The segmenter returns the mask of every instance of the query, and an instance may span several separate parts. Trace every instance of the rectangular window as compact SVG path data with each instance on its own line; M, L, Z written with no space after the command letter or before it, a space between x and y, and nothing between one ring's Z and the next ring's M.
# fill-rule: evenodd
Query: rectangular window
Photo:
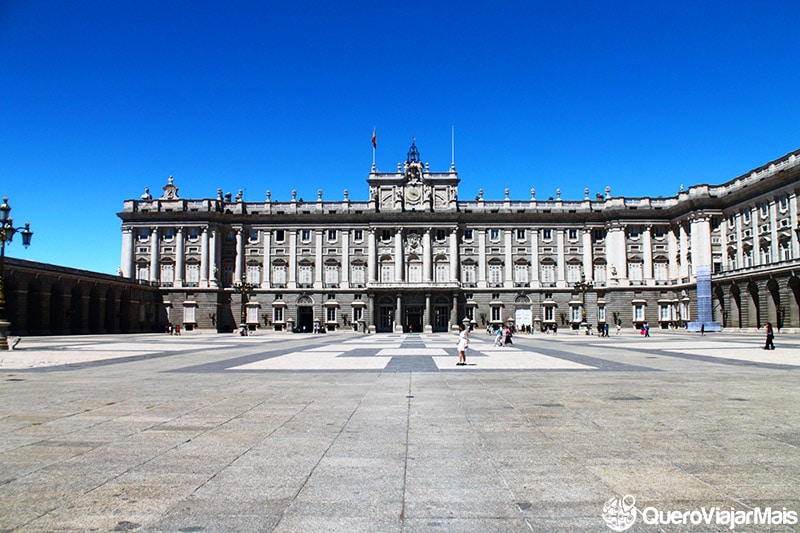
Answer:
M418 283L422 282L422 268L421 264L417 263L411 263L408 267L408 281L411 283Z
M581 279L581 266L578 264L567 264L567 283L578 283Z
M653 264L654 270L654 276L655 280L660 281L667 281L668 277L668 267L667 263L663 262L657 262Z
M602 283L606 283L606 270L605 265L599 264L594 266L594 281Z
M552 240L552 230L550 229L543 229L542 232L542 236L543 240L548 241Z
M500 230L498 229L490 229L490 240L493 241L499 241L500 237Z
M337 320L337 309L334 307L327 307L326 310L326 321L330 323L335 323Z
M277 323L281 323L284 321L283 314L283 307L274 307L273 310L273 322Z
M313 267L310 265L300 265L298 268L298 283L302 285L313 285Z
M301 241L304 242L309 242L311 239L311 230L307 229L303 229L302 231L301 229Z
M529 282L529 269L527 264L515 264L514 267L514 281L516 286L526 286Z
M144 265L138 265L137 268L137 279L141 282L149 282L149 267Z
M246 320L248 324L259 324L259 319L258 315L259 309L257 306L248 306L246 309Z
M335 242L337 239L337 234L338 236L337 230L333 229L329 229L327 233L327 237L329 242Z
M381 231L381 240L385 242L386 242L390 241L392 237L392 233L391 230L390 230L385 229Z
M475 265L464 265L462 272L462 282L466 284L474 285L476 282L476 272Z
M642 281L643 275L642 263L634 262L636 263L629 263L628 268L629 271L628 274L629 279L633 281Z
M543 309L544 322L553 322L554 320L554 307L552 306L545 306Z
M435 239L436 241L441 242L445 241L447 237L447 233L446 230L442 229L437 229L435 233Z
M362 265L353 265L351 271L351 282L355 285L365 285L365 267Z
M356 322L362 320L363 314L363 309L360 307L354 307L353 310L353 321Z
M281 229L279 229L275 231L275 241L279 243L285 242L285 230Z
M353 230L353 237L354 241L359 242L363 241L363 230L359 229L355 229L357 230Z
M645 319L645 304L634 304L634 321L639 322L643 322Z
M526 230L524 229L517 229L516 232L516 238L521 241L525 240L526 236Z
M449 281L449 265L445 263L437 263L435 266L435 283L445 283Z
M605 322L606 320L605 307L604 305L599 305L598 308L598 321L601 322Z
M491 309L491 321L494 322L498 322L502 320L501 307L497 306L492 306Z
M174 264L162 264L161 267L161 276L160 280L162 286L167 287L173 286L174 280Z
M541 267L541 279L543 283L555 283L555 265L549 264L542 264Z
M571 241L577 241L578 239L578 230L576 229L569 229L568 235L568 239Z
M259 231L255 230L251 230L249 234L249 242L252 243L258 243L259 241Z
M582 316L581 307L579 306L573 306L570 308L571 314L571 322L581 322L582 320Z
M273 267L273 282L276 286L281 287L286 285L286 267L283 265L277 265Z
M258 285L261 283L261 265L247 265L247 283Z
M394 268L393 264L389 263L385 263L381 265L381 280L380 278L381 283L392 283L394 280Z
M339 269L338 265L325 265L325 282L327 286L331 287L338 286L339 282Z
M185 305L183 309L184 313L183 314L183 324L196 324L196 306L192 305Z
M503 278L503 269L502 265L497 264L489 265L489 270L488 272L489 276L488 280L491 286L497 286L502 284Z
M671 321L671 316L670 311L671 311L669 304L659 304L659 321Z
M473 230L471 229L465 229L463 235L463 239L466 241L472 241L473 239Z
M187 264L186 267L185 279L187 286L191 287L199 284L200 264Z

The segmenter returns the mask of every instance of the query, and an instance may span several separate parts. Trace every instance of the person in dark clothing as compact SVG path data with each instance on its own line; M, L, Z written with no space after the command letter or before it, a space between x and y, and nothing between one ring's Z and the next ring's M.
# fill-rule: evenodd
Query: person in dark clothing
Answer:
M774 333L773 328L770 322L767 322L765 328L766 336L766 340L765 345L763 349L766 350L770 350L768 349L775 350L774 341Z

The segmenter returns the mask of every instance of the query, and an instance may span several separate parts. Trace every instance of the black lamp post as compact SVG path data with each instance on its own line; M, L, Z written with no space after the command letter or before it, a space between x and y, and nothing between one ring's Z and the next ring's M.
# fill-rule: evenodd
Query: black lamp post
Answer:
M235 284L235 287L239 292L241 296L241 319L240 326L243 332L243 336L247 334L247 321L246 308L250 295L254 292L255 285L247 282L245 277L243 274L241 281Z
M575 283L575 288L581 292L581 305L582 303L581 312L582 319L581 323L584 327L587 323L586 318L587 313L586 310L586 301L585 297L587 291L593 289L593 281L586 282L585 278L585 274L581 274L581 281Z
M11 243L13 237L18 230L22 237L22 244L27 248L30 244L33 233L30 229L30 225L27 221L23 227L14 228L13 223L13 219L8 216L12 208L8 204L8 197L4 197L2 205L0 205L0 350L8 350L7 333L11 323L6 320L6 306L4 290L4 259L6 242Z

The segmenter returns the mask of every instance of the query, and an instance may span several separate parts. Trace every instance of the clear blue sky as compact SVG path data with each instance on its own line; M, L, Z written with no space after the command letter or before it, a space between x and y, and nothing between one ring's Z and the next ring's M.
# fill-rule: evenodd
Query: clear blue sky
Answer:
M563 199L581 199L586 186L593 195L610 185L614 196L673 196L682 184L722 183L800 147L799 1L618 1L400 2L216 1L0 0L0 195L8 195L16 222L31 221L35 236L27 251L16 238L6 255L115 274L120 261L120 212L124 199L138 198L148 185L156 197L171 174L184 198L204 198L244 189L246 201L262 201L268 188L274 200L289 201L292 188L308 200L321 188L325 199L340 200L345 187L353 200L365 200L372 157L371 133L378 128L377 169L390 172L404 158L412 137L433 171L450 168L451 126L454 130L461 199L472 199L482 187L487 199L501 199L507 186L513 199L528 199L531 187L544 199L561 187Z

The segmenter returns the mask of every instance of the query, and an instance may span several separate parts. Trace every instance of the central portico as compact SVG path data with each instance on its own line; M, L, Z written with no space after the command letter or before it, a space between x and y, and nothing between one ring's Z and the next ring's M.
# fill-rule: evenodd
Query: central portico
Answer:
M457 198L459 178L453 164L448 172L438 173L431 172L428 164L421 161L419 152L413 140L405 162L398 163L396 172L378 172L374 166L368 180L371 200L374 204L377 215L369 230L368 252L370 269L367 287L377 315L374 326L377 331L446 331L457 323L458 296L459 292Z

